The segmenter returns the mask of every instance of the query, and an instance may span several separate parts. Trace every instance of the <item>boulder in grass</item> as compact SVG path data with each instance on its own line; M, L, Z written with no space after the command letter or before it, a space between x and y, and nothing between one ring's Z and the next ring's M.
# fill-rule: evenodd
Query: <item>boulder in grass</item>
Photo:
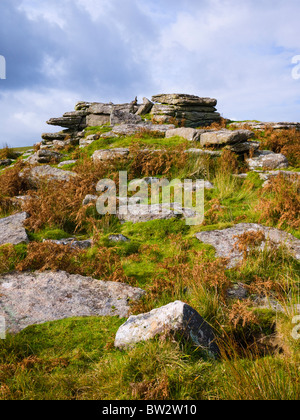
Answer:
M161 335L172 335L177 334L182 338L189 340L197 346L208 352L213 356L217 356L219 352L214 332L207 322L201 317L199 313L186 303L180 301L176 301L160 308L152 310L151 312L130 317L125 324L120 327L116 335L115 342L115 347L120 348L124 348L131 347L140 342L147 341Z
M130 286L126 284L107 281L102 281L79 275L73 275L60 271L58 272L35 272L17 273L0 276L0 290L1 300L0 315L5 317L7 329L12 333L16 333L31 325L40 324L50 321L60 320L72 317L111 316L128 317L130 310L129 302L139 300L145 292L141 289Z
M262 232L265 238L259 246L259 249L263 250L268 242L277 247L284 246L288 249L291 254L295 259L300 260L300 240L288 233L277 229L263 226L258 224L246 223L240 223L231 228L222 230L217 230L197 233L196 236L201 242L211 245L216 249L217 256L223 258L228 259L228 267L232 268L242 261L243 257L243 252L238 248L237 244L242 234Z
M29 169L25 169L18 175L22 178L27 178L32 184L37 185L44 179L67 182L77 177L78 175L71 171L67 171L46 165L38 166Z
M254 157L251 158L246 160L246 164L247 163L250 170L254 170L258 168L263 168L271 170L280 169L284 169L289 167L289 161L284 155L275 153L270 151L259 151L255 153Z

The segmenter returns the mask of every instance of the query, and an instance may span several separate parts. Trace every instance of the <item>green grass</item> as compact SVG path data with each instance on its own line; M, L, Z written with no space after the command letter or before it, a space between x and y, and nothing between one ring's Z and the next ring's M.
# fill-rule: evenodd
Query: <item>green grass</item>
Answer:
M97 317L68 319L30 327L18 334L0 342L0 399L89 399L100 400L177 399L181 400L224 399L300 399L299 364L300 342L291 338L293 310L291 305L299 303L300 283L300 265L283 249L258 252L251 251L241 266L229 270L216 259L214 248L197 240L194 235L198 232L229 228L238 223L259 222L261 212L257 210L263 183L256 172L249 172L246 181L233 177L231 173L220 170L220 160L190 155L184 167L172 166L169 178L209 179L214 185L215 189L205 191L206 219L202 226L187 226L184 219L156 220L145 223L122 223L114 216L101 218L92 207L88 208L87 215L93 223L75 234L75 219L64 227L46 226L35 233L28 231L30 240L40 242L44 239L62 239L75 236L81 239L94 236L95 244L76 261L89 273L100 249L115 254L125 275L121 280L144 289L148 293L138 304L132 306L132 312L136 314L156 308L178 299L189 303L216 329L223 352L221 360L210 360L189 344L166 339L141 343L132 349L121 351L113 348L114 337L123 320L116 317ZM253 287L259 278L263 283L273 282L268 296L284 307L286 314L277 313L272 310L248 306L246 313L255 315L257 322L238 322L235 330L229 319L236 302L223 297L222 281L231 286L240 283ZM80 151L75 147L64 154L66 161L75 153L78 163L63 169L72 169L99 149L136 146L142 148L178 150L178 146L189 148L198 146L179 137L168 139L145 134L142 138L130 137L99 139ZM6 246L0 246L0 273L13 272L29 251L28 245ZM114 243L108 239L111 233L123 233L131 242ZM86 135L109 132L108 125L86 129ZM286 226L286 230L300 239L300 231ZM260 343L273 341L275 335L277 347ZM130 169L130 159L124 164L124 169ZM248 297L253 300L255 296L252 291Z

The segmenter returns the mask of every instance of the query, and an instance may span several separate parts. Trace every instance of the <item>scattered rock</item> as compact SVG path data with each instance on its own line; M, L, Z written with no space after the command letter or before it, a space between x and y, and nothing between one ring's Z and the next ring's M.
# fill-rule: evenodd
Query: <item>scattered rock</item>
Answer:
M128 206L120 205L117 217L121 220L128 222L136 223L143 222L147 222L153 220L168 219L181 217L188 218L193 218L197 217L197 213L192 210L187 208L183 208L179 203L173 203L169 204L155 204L151 205L145 204L129 204Z
M260 144L259 142L247 141L249 142L245 142L232 145L228 145L224 148L230 150L235 153L240 154L249 153L250 151L254 152L258 150L260 146Z
M250 139L254 137L254 132L247 130L238 130L234 131L230 130L224 130L208 132L201 134L200 142L201 146L218 146L233 145L246 142Z
M264 249L267 241L278 247L285 245L289 251L297 260L300 260L300 240L284 231L273 228L267 227L257 224L250 224L243 223L235 225L233 228L197 233L195 236L201 241L212 246L216 249L216 253L218 257L229 259L228 267L231 268L235 267L243 258L243 253L234 245L238 243L238 237L246 233L253 232L262 232L265 236L266 240L261 244L260 249Z
M170 138L176 136L182 137L183 138L189 141L200 141L200 135L206 131L204 130L198 130L191 128L174 128L176 129L168 130L166 133L166 138Z
M7 166L11 165L12 161L11 159L4 159L0 160L0 167L3 166Z
M24 213L20 213L4 218L0 219L0 245L9 244L16 245L21 243L25 243L29 242L28 236L24 227L24 222L28 217L27 213L23 212Z
M120 158L126 158L129 154L129 149L125 148L116 148L114 149L98 150L94 152L93 156L92 157L94 161L94 162L105 161Z
M76 173L69 171L65 171L61 169L55 168L48 165L41 166L37 166L30 169L26 169L20 172L19 176L26 178L32 183L36 185L43 179L46 178L50 180L64 181L67 182L74 178L78 176Z
M49 150L45 150L41 149L37 152L37 159L38 163L51 163L49 162L57 163L62 159L62 155L60 153Z
M66 160L68 161L64 161L58 164L58 167L61 168L65 166L74 164L78 161L76 160Z
M82 205L85 206L91 203L95 203L97 201L98 197L99 196L88 194L84 199Z
M251 159L246 159L246 163L247 163L250 170L253 170L259 168L272 169L270 170L288 168L289 164L288 160L285 156L281 154L277 154L269 151L259 151L255 153L254 157L250 158Z
M247 299L248 295L249 295L247 287L242 283L237 283L239 284L236 284L232 287L227 290L227 297L231 299L235 299L242 300Z
M242 128L246 126L254 130L264 131L268 128L272 128L275 130L288 130L293 129L300 130L300 123L296 122L258 122L248 121L250 122L235 123L231 123L230 125L237 128L241 127Z
M120 327L116 335L115 342L115 347L120 348L124 348L131 347L140 342L147 341L154 338L159 335L174 335L178 333L180 337L193 342L197 346L208 352L213 356L217 356L219 353L215 335L212 329L202 317L192 307L181 301L176 301L160 308L155 309L148 313L130 317L125 324Z
M68 246L73 249L86 249L91 248L92 244L92 240L87 240L79 241L75 238L66 238L68 239L56 240L51 240L47 239L43 240L44 244L46 242L52 243L58 245Z
M131 240L125 236L121 234L117 234L115 235L111 235L109 236L109 240L113 242L128 242Z
M61 272L29 273L16 273L0 277L1 310L6 319L6 324L9 331L16 333L31 325L73 317L104 316L112 316L127 317L130 310L129 301L139 300L145 291L125 284L113 282L96 280L92 278L78 275L73 275L60 271Z

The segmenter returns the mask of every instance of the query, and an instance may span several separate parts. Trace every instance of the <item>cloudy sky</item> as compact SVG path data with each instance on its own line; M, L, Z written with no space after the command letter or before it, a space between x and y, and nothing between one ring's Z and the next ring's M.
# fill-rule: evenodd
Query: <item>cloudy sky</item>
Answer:
M140 99L160 93L187 93L218 98L218 111L225 117L239 120L254 119L265 121L300 121L300 79L292 78L292 70L297 76L298 72L291 60L300 53L300 0L0 0L0 53L6 60L6 80L0 80L0 146L5 143L14 146L31 145L39 140L42 132L60 130L45 124L46 120L72 110L78 100L119 103L130 102L136 95Z

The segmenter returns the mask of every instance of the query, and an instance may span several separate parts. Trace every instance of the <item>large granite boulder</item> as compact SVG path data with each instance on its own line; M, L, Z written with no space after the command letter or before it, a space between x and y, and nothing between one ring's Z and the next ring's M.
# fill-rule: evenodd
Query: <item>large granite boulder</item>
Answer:
M29 242L28 236L24 227L24 222L28 216L24 211L23 213L19 213L5 218L0 219L0 245L9 244L16 245L21 243L25 243Z
M130 311L129 302L137 300L144 294L143 290L125 284L106 281L101 281L78 275L73 275L60 271L61 272L29 273L17 273L0 276L0 292L1 298L0 315L5 317L7 329L11 332L16 333L31 325L73 317L104 316L112 316L127 317Z
M216 255L219 257L228 259L228 267L231 268L236 266L243 258L243 251L240 250L238 246L239 238L246 233L257 232L262 232L265 238L259 246L259 249L263 250L268 242L277 247L285 246L293 256L295 259L300 260L300 240L288 233L277 229L263 226L258 224L243 223L235 225L233 228L198 233L195 235L200 241L213 246L216 250Z
M199 313L186 303L180 301L176 301L160 308L155 309L148 313L130 317L125 324L120 327L116 335L115 342L115 347L120 348L132 347L137 343L150 340L160 335L176 335L176 333L182 338L189 340L197 346L208 352L213 356L217 356L219 352L214 332L207 322L199 315Z

